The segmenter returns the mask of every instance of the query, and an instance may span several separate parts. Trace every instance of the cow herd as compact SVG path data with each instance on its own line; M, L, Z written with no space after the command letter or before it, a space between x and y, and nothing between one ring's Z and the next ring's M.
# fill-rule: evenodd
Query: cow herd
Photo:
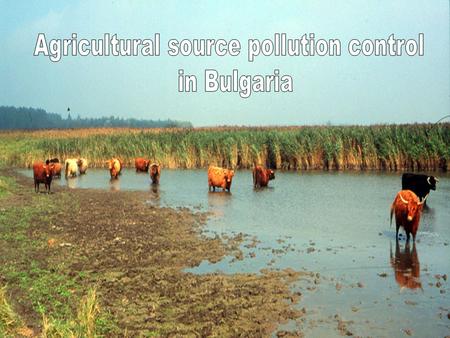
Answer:
M432 176L407 173L402 174L402 190L397 193L391 207L390 218L392 223L393 216L395 217L396 227L396 237L397 241L400 227L404 229L408 243L411 234L415 242L422 211L431 190L436 190L437 177ZM60 178L62 168L61 164L57 158L53 158L45 160L45 163L38 161L33 164L33 171L35 191L39 193L39 184L43 183L47 192L50 193L51 182L53 177ZM223 191L230 191L234 174L234 170L213 166L208 167L208 184L209 190L215 191L215 188L222 188ZM148 172L151 180L153 184L159 184L161 173L161 166L157 163L151 163L150 160L139 157L135 159L135 166L136 172ZM86 174L88 166L88 161L84 158L71 158L65 160L65 178ZM254 187L264 187L268 186L270 180L275 179L275 174L273 170L262 167L255 163L252 173ZM117 158L113 158L105 162L107 163L111 179L117 179L121 174L123 167L123 162Z

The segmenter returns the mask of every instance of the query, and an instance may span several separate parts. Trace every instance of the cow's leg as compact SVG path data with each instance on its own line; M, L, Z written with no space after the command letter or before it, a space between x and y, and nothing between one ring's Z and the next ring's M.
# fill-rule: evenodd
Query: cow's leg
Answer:
M38 190L38 185L36 181L34 183L35 191L37 194Z
M396 225L396 240L398 243L398 235L399 229L399 225Z
M406 234L407 238L406 243L409 243L410 239L410 232L406 231Z

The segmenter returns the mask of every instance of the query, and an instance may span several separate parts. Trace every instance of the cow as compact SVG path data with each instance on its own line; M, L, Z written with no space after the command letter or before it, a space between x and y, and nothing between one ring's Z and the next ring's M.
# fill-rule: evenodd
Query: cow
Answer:
M107 161L109 170L110 172L111 179L117 179L118 177L121 173L122 167L122 163L119 159L115 158L110 159L112 160Z
M45 163L38 161L34 163L33 164L33 171L34 183L35 191L36 193L40 191L39 188L40 183L44 183L45 184L45 188L48 193L50 193L51 183L54 172L54 163L43 164Z
M86 174L87 169L88 167L88 163L87 159L83 158L79 158L77 161L77 165L79 170L80 175Z
M66 159L65 164L65 176L66 178L70 177L74 177L77 176L77 172L78 168L77 159L72 158L70 159Z
M150 166L150 177L152 181L153 184L159 184L159 181L161 173L161 169L160 165L156 163L152 163Z
M399 242L397 240L396 245L395 256L393 256L392 249L391 245L390 252L390 262L395 274L395 279L401 289L405 288L414 289L422 288L420 277L420 264L417 253L416 249L416 245L413 245L412 252L408 242L405 246L404 251L401 251Z
M142 158L138 157L140 158L135 158L135 164L136 172L148 172L150 163L150 161L146 159Z
M234 171L229 169L219 168L221 167L210 166L208 169L208 182L210 192L212 188L214 192L216 187L220 187L224 190L230 191L233 175L234 177Z
M402 190L410 190L414 192L418 196L421 201L430 193L430 190L436 190L436 183L439 181L437 177L422 174L404 173L402 176Z
M256 165L255 164L253 171L253 183L255 188L258 187L265 187L268 185L269 181L275 179L275 175L273 170L269 169L266 169L260 166Z
M391 206L390 219L392 225L392 217L395 213L396 227L396 239L398 242L398 234L400 226L404 228L407 238L407 242L409 242L410 234L412 234L414 243L419 224L421 214L423 207L423 205L427 197L427 195L421 202L415 193L410 190L402 190L398 192Z
M61 172L62 168L61 163L60 163L58 158L54 158L50 159L47 159L46 161L46 165L48 165L51 163L53 163L54 170L54 174L53 177L56 178L60 178L61 176Z

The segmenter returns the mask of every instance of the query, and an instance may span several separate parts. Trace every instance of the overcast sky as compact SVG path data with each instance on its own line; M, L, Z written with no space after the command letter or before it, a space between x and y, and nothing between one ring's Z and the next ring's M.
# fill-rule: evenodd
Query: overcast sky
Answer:
M151 1L0 1L0 105L31 106L66 115L67 106L73 113L86 117L112 115L150 119L167 118L191 121L196 126L231 124L236 125L351 124L433 122L450 112L449 2L445 0L365 1ZM161 33L161 57L63 57L60 62L54 63L44 56L33 56L37 35L41 31L48 38L69 38L73 32L80 38L102 38L104 33L118 34L119 38L153 38L154 33ZM259 57L252 64L247 61L247 38L272 38L275 32L286 32L290 38L298 38L307 33L315 33L316 38L336 38L342 41L343 55L339 57ZM244 100L238 93L203 93L203 73L205 68L215 68L222 74L230 74L235 67L244 74L272 74L275 68L293 77L293 93L256 93ZM349 57L345 45L350 39L385 38L394 33L397 38L415 39L422 31L425 36L425 55L421 57ZM172 38L207 38L240 39L243 48L239 57L171 57L167 55L167 41ZM179 68L198 77L199 93L178 93L177 88L177 74Z

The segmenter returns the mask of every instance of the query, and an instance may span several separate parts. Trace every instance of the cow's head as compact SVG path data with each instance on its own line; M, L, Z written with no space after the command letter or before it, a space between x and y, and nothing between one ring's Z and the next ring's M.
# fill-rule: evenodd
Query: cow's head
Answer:
M273 170L269 169L267 169L267 173L269 178L269 180L271 180L275 179L275 174Z
M232 181L232 179L234 175L234 171L232 170L226 170L225 173L225 178L227 183L231 183Z
M436 177L432 176L428 176L427 179L427 183L428 183L431 190L436 190L436 184L439 180Z
M55 168L53 163L47 163L47 164L43 166L44 170L44 171L46 178L48 178L52 177L55 173Z
M151 164L150 169L151 174L155 175L159 173L159 171L160 165L156 163L152 163L154 164Z
M113 167L113 160L109 160L107 161L108 165L108 168L110 171Z
M405 200L400 193L399 196L402 202L407 205L407 219L410 223L417 215L417 214L421 212L426 199L427 199L428 195L426 195L424 199L422 201L412 200Z

